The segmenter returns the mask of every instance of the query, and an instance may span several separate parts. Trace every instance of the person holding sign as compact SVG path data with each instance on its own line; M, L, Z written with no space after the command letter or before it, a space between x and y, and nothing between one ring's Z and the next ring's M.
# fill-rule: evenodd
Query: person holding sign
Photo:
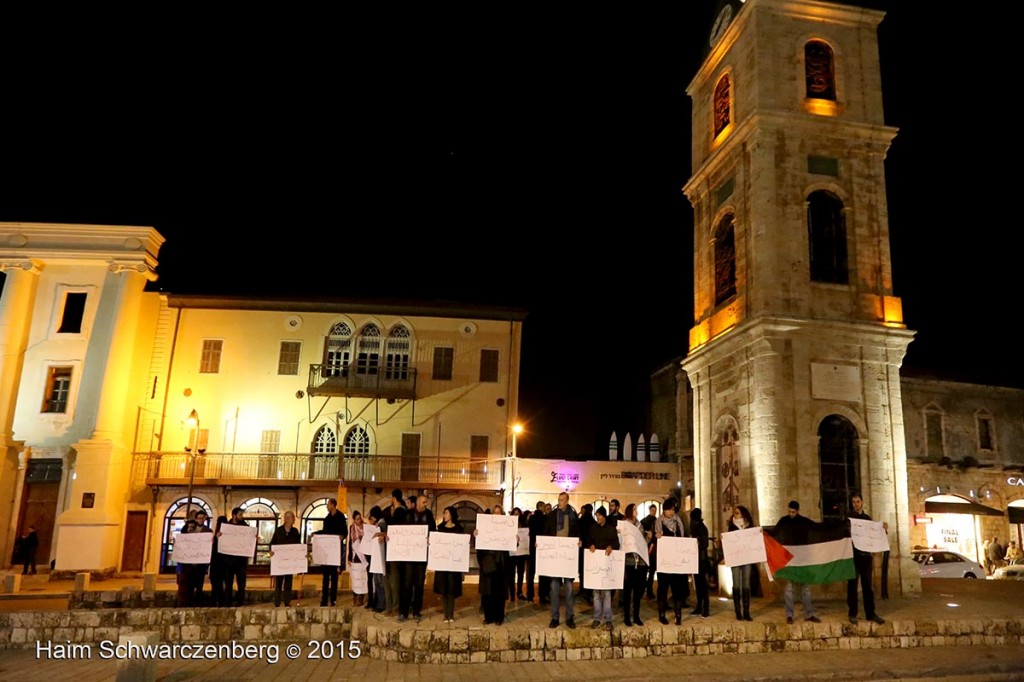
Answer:
M591 554L600 548L607 555L611 555L613 550L618 550L620 546L618 535L615 525L609 523L606 509L602 506L595 511L595 521L590 530L588 541ZM608 630L612 629L612 590L601 589L593 591L594 609L594 618L591 628L600 628L603 619L604 625Z
M353 514L353 520L348 532L348 551L347 561L352 582L353 598L353 606L364 606L366 602L366 595L369 588L369 577L366 573L367 565L363 556L359 551L359 546L362 542L364 530L364 522L361 514L357 509ZM365 589L357 585L357 574L365 575L366 591L357 593L357 589Z
M454 571L435 571L434 578L433 591L442 597L444 612L443 622L448 623L454 622L454 610L456 598L462 596L463 578L463 573ZM455 533L464 533L463 527L458 520L457 510L450 506L444 509L442 517L442 523L438 525L436 532Z
M502 625L505 617L505 602L508 597L507 565L509 561L509 551L477 549L477 558L480 574L478 587L484 614L483 625L493 624ZM500 504L496 504L493 509L484 511L497 516L504 516L503 508ZM474 536L479 536L479 529L474 529Z
M709 542L709 531L702 519L702 512L698 507L690 511L690 535L698 540L698 570L694 577L694 583L696 595L696 606L690 615L700 616L703 620L709 617L709 593L707 577L711 570L711 566L708 554Z
M875 611L875 606L872 582L873 578L873 555L869 552L859 550L855 545L853 551L856 576L848 581L847 588L847 599L849 622L856 625L858 610L857 583L859 578L863 597L865 615L867 619L878 624L886 623ZM864 511L863 499L859 493L854 493L851 497L851 506L853 511L848 514L849 518L871 521L871 517Z
M561 492L558 497L557 507L545 514L544 536L549 536L577 538L577 546L581 547L579 521L578 517L574 509L568 505L569 497L568 492ZM564 595L566 611L566 625L571 629L575 629L575 623L573 609L573 579L564 577L550 577L550 597L551 615L550 628L555 628L559 626L560 598Z
M745 564L731 567L732 579L732 589L736 620L753 621L750 614L751 578L753 564ZM727 531L734 531L752 528L756 526L748 509L741 505L736 505L733 509L733 513L728 525Z
M426 560L402 562L404 569L400 585L399 600L399 620L403 621L407 619L411 610L413 618L419 621L421 617L426 571ZM427 537L437 526L431 510L427 508L429 500L425 494L416 498L415 507L407 512L405 519L405 525L427 525Z
M342 550L340 556L344 557L344 539L348 533L347 520L345 516L337 507L337 500L332 498L327 500L328 515L324 517L322 529L317 533L324 535L335 535L341 537ZM332 607L336 605L339 574L343 571L343 565L329 566L321 566L322 576L321 596L320 607L326 607L329 602Z
M632 503L625 508L625 518L623 522L617 525L623 536L623 549L627 550L625 561L625 573L624 586L622 592L622 602L624 614L624 623L627 627L634 625L643 626L644 624L640 617L640 606L647 582L648 563L637 551L629 551L626 533L631 532L627 526L636 529L635 540L643 544L643 548L637 544L637 549L642 549L649 543L643 529L642 521L636 518L636 505Z
M682 610L688 606L687 602L689 595L688 577L684 574L668 573L658 573L657 601L659 616L659 622L667 625L668 592L671 588L676 625L682 625ZM656 521L654 529L656 539L664 536L685 537L686 533L681 519L676 513L678 503L675 497L668 497L662 505L662 513Z
M271 551L270 556L274 556L273 547L277 545L294 544L300 544L301 540L298 529L294 527L295 516L293 512L287 510L284 515L284 523L276 528L271 541ZM274 575L274 594L273 599L275 607L279 607L282 600L282 590L284 590L284 602L286 607L290 606L292 597L293 575Z
M183 563L179 560L176 565L177 598L176 605L180 608L192 607L198 605L196 601L196 576L198 575L199 587L201 591L203 577L205 573L206 564ZM195 519L189 518L181 529L180 534L189 534L201 532Z
M245 596L247 570L249 558L244 556L226 555L224 559L225 563L225 602L229 605L233 604L237 607L242 606ZM243 517L243 511L241 507L232 508L231 517L225 525L244 526L249 526ZM223 531L221 531L217 537L223 537Z

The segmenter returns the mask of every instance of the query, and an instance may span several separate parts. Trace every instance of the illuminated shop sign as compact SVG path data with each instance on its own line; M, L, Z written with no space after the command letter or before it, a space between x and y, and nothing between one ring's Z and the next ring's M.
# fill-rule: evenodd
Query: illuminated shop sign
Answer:
M1024 478L1016 477L1009 477L1007 480L1007 484L1013 486L1024 486Z
M624 471L620 473L603 473L600 477L602 480L607 479L616 479L669 480L669 474L662 472L632 471Z
M577 485L580 481L580 473L561 473L554 471L551 472L551 483L566 484Z

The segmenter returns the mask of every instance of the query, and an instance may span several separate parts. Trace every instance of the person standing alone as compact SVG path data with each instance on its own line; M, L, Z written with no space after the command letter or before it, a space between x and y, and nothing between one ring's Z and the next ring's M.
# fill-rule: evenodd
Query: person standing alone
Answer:
M875 611L875 605L873 589L873 557L871 553L859 550L854 546L853 551L856 576L848 581L847 592L848 616L851 624L856 624L858 611L857 584L859 579L863 597L865 618L878 624L886 623ZM863 498L855 492L851 497L851 506L853 511L849 513L849 518L870 521L871 517L864 511Z

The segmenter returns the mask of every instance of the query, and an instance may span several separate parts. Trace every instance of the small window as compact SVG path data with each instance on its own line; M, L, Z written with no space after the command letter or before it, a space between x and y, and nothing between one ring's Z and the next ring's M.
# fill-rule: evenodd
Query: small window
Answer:
M223 340L215 340L207 339L203 341L200 373L219 373Z
M729 74L724 74L715 86L713 107L714 123L714 137L716 138L728 127L732 120L731 111L731 91Z
M87 293L69 293L65 295L64 307L60 325L57 331L59 333L75 334L81 333Z
M72 367L50 367L48 373L44 401L42 407L42 413L66 413L71 383Z
M282 341L280 347L278 375L297 375L299 367L299 360L301 348L301 342L295 341Z
M811 281L846 285L850 284L847 257L847 237L844 205L837 195L822 190L813 192L807 199L807 214Z
M720 222L714 236L714 248L715 304L719 305L736 295L736 253L734 224L732 214L727 214Z
M807 98L836 101L836 88L834 62L834 54L831 47L822 41L812 40L805 45L805 62L806 94Z
M481 349L480 382L498 382L499 351L490 349Z
M977 415L977 421L978 443L979 449L984 450L991 451L995 450L994 424L991 416L987 415Z
M280 430L262 430L260 451L264 453L276 453L280 452Z
M449 347L436 347L434 351L433 370L432 375L434 380L441 380L448 381L452 380L453 372L453 365L454 349Z

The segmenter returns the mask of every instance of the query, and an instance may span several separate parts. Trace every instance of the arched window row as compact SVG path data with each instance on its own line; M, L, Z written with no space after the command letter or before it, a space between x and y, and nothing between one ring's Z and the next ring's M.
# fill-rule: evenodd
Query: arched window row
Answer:
M402 323L396 324L384 335L380 326L373 322L367 323L356 331L346 322L339 322L332 327L325 342L324 357L324 374L329 377L347 377L353 369L357 375L373 376L379 374L382 352L385 358L385 377L390 379L408 380L412 345L412 333L408 326Z

